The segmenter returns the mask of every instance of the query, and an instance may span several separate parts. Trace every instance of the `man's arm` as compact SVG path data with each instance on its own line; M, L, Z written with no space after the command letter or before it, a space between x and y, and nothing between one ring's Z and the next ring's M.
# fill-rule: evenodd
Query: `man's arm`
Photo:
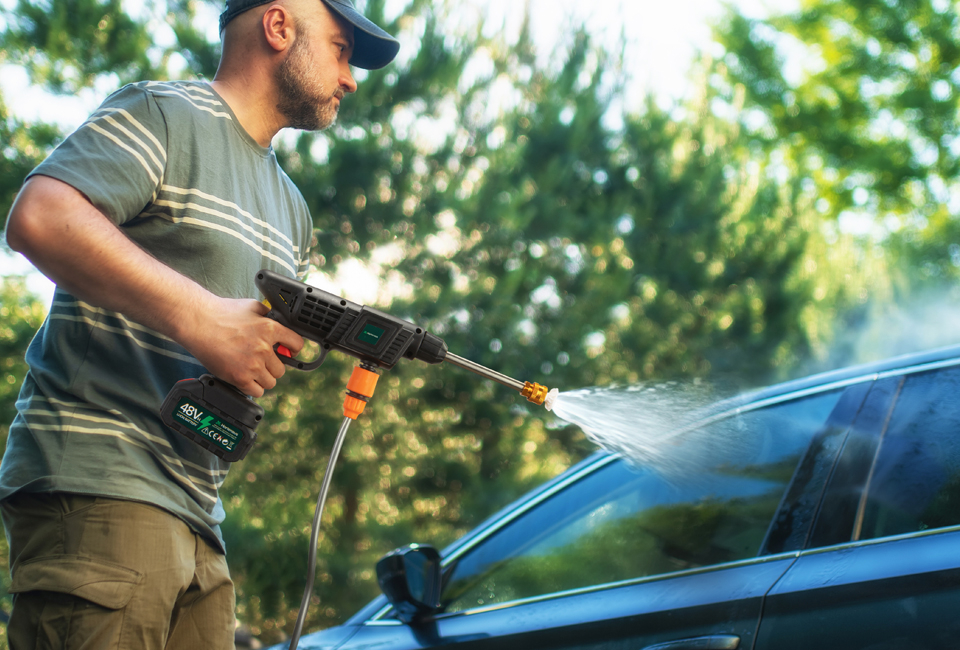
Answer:
M285 369L273 350L274 343L281 343L295 353L303 347L300 335L265 317L268 308L254 300L220 298L154 258L131 240L75 188L56 179L38 175L29 179L19 194L9 214L6 230L7 245L23 254L44 274L71 294L94 305L117 312L178 342L192 354L212 373L250 395L260 397L266 389L273 388Z

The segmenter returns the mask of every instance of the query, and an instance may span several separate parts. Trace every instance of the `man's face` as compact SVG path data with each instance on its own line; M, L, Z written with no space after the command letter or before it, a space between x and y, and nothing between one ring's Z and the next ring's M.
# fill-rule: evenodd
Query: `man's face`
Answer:
M355 91L356 87L347 63L352 50L352 27L337 21L323 8L324 14L314 30L308 34L310 27L305 20L295 22L297 36L288 55L276 70L276 78L279 94L277 109L287 118L289 127L305 130L322 130L332 125L336 118L341 100L345 93Z

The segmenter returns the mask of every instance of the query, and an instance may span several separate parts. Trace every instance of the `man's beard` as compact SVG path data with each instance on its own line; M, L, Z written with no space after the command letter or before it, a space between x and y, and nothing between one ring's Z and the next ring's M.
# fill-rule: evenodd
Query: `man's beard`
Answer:
M311 67L308 61L308 49L305 34L302 29L298 29L298 36L288 56L277 69L275 77L279 92L278 111L287 118L287 126L298 129L312 131L326 129L335 121L340 103L334 103L333 98L340 97L341 93L328 94L323 85L311 72Z

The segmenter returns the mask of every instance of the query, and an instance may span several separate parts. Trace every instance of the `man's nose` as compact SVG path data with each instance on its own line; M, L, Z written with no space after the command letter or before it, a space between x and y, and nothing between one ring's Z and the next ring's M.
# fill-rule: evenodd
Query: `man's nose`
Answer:
M353 76L348 64L341 67L339 82L340 88L344 90L345 93L355 93L357 90L357 84Z

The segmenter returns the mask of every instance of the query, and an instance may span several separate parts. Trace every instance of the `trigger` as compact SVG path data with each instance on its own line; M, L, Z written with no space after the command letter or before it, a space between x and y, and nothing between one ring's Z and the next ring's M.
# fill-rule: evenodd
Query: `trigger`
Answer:
M276 349L277 354L283 356L290 358L293 356L290 350L281 344L277 344Z

